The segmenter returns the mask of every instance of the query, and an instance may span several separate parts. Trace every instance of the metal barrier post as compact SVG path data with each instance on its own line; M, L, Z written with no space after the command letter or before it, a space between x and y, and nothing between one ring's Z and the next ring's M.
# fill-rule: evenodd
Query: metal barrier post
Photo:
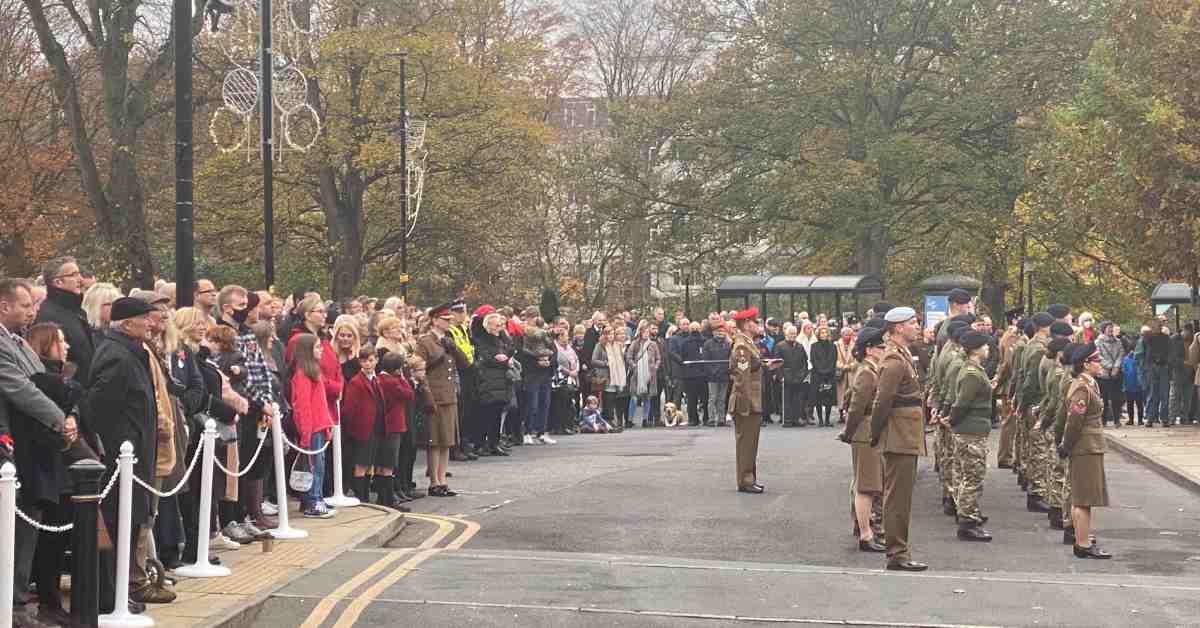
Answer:
M283 441L280 415L277 411L271 422L275 477L278 511L278 527L268 531L275 539L296 539L307 538L308 533L303 530L290 527L287 494L288 485L284 467L284 455L285 449Z
M115 581L115 599L113 613L99 616L99 627L104 628L130 628L149 627L154 625L153 619L145 615L136 615L129 612L129 571L132 528L133 468L135 461L132 443L126 441L121 445L118 463L119 480L118 533L114 541L117 554Z
M196 541L197 557L195 564L182 566L175 570L179 576L198 578L230 576L231 570L227 567L209 563L210 531L212 500L213 467L215 452L215 442L217 435L215 420L210 419L205 422L205 428L201 438L202 455L201 482L199 501L198 536Z
M12 463L6 462L0 467L0 598L0 628L11 628L12 624L15 559L15 532L17 485L16 470Z
M87 459L72 464L68 469L76 492L71 498L74 510L72 540L72 568L70 602L72 619L75 625L93 628L98 627L99 603L99 568L98 529L101 481L106 469L105 465L95 460Z
M340 421L332 426L333 469L333 481L334 495L324 501L328 504L338 508L359 506L361 502L359 498L346 496L343 489L343 452L341 436L341 426Z

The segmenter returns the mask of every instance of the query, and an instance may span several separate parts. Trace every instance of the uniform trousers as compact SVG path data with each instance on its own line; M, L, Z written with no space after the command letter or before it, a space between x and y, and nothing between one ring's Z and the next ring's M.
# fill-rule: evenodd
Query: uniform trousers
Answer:
M938 464L941 481L943 498L954 498L958 486L956 478L956 445L955 436L951 429L939 424L938 431L938 442L940 446L940 456Z
M761 428L761 414L740 414L733 414L736 455L737 488L747 488L756 483L756 462L759 439Z
M988 456L988 434L954 434L956 491L954 496L959 521L972 521L978 524L982 522L980 502L982 496Z
M997 454L998 464L1004 466L1011 466L1013 461L1013 444L1015 420L1009 404L1005 401L1001 406L1000 410L1001 414L1001 421L998 452Z
M884 496L883 501L885 534L888 562L894 564L910 560L909 532L913 491L916 479L917 455L884 452L883 456L884 478Z

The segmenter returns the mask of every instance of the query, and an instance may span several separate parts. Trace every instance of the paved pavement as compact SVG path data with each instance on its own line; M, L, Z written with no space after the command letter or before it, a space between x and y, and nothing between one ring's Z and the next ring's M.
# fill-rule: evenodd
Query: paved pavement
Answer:
M1155 626L1200 625L1200 503L1195 494L1115 452L1106 461L1114 506L1096 512L1097 535L1116 558L1110 561L1075 560L1043 516L1025 512L1023 496L1009 471L990 470L984 501L995 543L972 544L956 541L953 521L940 513L936 477L928 460L920 464L912 536L915 558L931 563L931 571L913 575L882 571L883 558L858 552L849 531L847 483L849 453L829 429L768 427L763 434L759 469L768 493L759 497L734 492L732 430L716 428L632 430L623 434L562 437L558 445L517 448L514 456L453 465L458 499L421 499L407 529L387 548L350 550L275 592L247 624L258 626L392 626L399 623L434 626L742 626L758 622L857 625L956 625Z
M1168 428L1135 426L1111 427L1106 428L1106 437L1111 448L1150 468L1184 488L1200 493L1200 425L1187 425Z

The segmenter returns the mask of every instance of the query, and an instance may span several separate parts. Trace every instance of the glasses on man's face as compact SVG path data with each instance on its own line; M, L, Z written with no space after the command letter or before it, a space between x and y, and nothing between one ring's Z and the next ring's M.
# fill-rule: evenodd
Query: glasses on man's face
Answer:
M197 294L203 295L214 294L218 293L216 289L209 289L205 290L200 290Z
M74 278L81 278L82 274L80 270L75 270L77 271L56 276L55 279Z

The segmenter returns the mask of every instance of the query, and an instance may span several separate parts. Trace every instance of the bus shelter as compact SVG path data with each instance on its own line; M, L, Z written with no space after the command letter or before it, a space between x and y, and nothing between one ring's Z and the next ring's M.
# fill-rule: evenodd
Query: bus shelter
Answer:
M948 316L949 310L948 296L951 291L957 289L962 289L973 295L978 295L982 284L979 280L969 276L956 274L943 274L929 277L919 283L923 298L923 321L926 329L933 329Z
M1180 329L1183 306L1192 306L1192 287L1185 283L1161 283L1154 288L1150 299L1154 317L1166 314L1169 310L1174 309L1175 315L1175 330ZM1195 316L1196 312L1192 311L1190 315Z
M815 319L817 312L825 312L838 319L843 319L851 313L861 315L866 302L866 307L883 298L885 290L881 281L873 275L826 275L822 276L759 274L729 276L722 280L716 290L717 308L722 309L730 302L743 309L757 304L763 317L776 316L790 321L800 305ZM843 306L853 308L844 311Z

